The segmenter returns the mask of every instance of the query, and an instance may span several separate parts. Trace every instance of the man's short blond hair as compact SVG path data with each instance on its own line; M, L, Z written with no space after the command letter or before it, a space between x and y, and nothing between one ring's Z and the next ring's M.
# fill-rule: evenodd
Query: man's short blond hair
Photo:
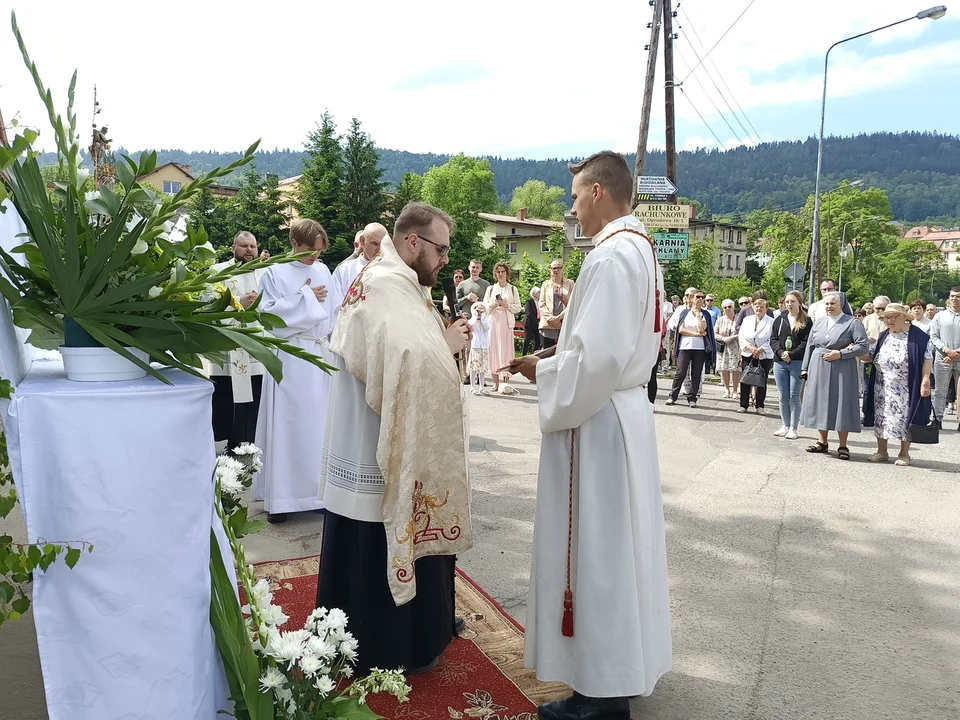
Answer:
M631 206L633 198L633 176L624 158L621 154L611 151L602 151L592 155L579 163L570 163L567 168L575 177L580 176L583 184L590 186L597 184L601 185L617 205Z
M322 252L327 250L329 242L327 233L320 223L312 219L306 218L302 218L294 221L290 229L290 237L299 247L305 247Z
M257 240L254 234L248 231L243 230L237 233L233 239L234 247L238 241L243 240L250 239L256 244Z
M455 233L455 223L449 215L438 208L422 202L412 202L405 205L396 221L394 231L394 236L404 238L411 234L418 234L428 230L433 221L438 219L446 225L451 236Z

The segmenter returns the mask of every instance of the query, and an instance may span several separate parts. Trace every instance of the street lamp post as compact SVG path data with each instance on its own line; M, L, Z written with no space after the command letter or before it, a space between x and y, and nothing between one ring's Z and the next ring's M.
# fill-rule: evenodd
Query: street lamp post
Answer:
M833 48L846 42L916 19L939 19L946 14L947 8L941 4L927 9L905 19L846 38L836 42L829 47L825 57L822 101L815 187L815 201L813 225L813 234L811 250L811 279L808 298L810 305L814 302L817 283L816 272L819 262L820 222L820 179L821 181L825 109L829 55Z

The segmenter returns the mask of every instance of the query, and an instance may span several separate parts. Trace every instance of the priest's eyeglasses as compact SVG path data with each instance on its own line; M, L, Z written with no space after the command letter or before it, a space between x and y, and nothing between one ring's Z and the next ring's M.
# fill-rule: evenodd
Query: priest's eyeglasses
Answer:
M412 233L405 238L406 239L410 237L410 235L415 235L420 239L438 248L441 257L445 257L449 255L450 249L450 245L442 245L431 240L423 236L418 233Z

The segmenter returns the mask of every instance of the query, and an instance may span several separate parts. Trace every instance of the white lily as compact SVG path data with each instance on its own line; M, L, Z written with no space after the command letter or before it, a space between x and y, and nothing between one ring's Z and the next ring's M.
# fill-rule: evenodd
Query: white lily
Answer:
M84 168L80 168L77 170L77 174L76 187L78 191L81 188L87 179L90 175L90 171Z
M85 203L93 200L97 200L101 198L100 192L95 190L96 191L89 191L85 193Z
M157 297L163 292L163 288L159 286L154 286L149 289L148 293L148 297L152 299Z
M135 244L131 250L131 255L134 256L140 255L146 253L149 248L148 244L142 239L138 239L138 240Z

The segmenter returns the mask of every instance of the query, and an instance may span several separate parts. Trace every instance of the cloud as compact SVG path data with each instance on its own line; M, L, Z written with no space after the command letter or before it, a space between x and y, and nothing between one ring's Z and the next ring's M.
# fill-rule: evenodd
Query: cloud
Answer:
M431 87L458 85L463 85L489 78L493 75L493 71L489 68L476 62L466 61L452 63L434 66L403 79L394 86L398 91L409 90L420 90Z

